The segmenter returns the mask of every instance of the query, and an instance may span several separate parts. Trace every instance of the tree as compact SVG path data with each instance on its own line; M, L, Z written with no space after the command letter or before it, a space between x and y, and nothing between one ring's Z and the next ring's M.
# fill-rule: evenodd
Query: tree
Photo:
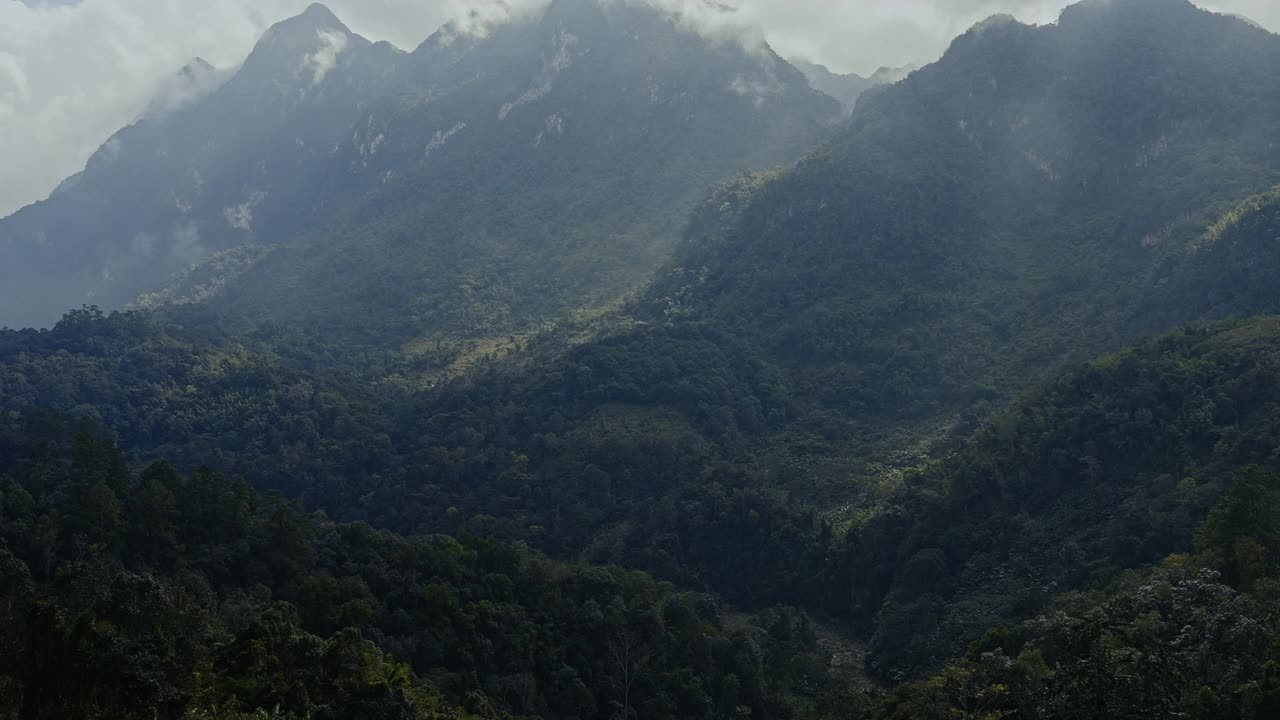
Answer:
M115 492L104 482L96 482L88 488L76 517L77 529L84 534L91 543L112 546L118 537L121 526L121 508Z
M618 632L610 643L609 649L612 662L622 689L619 720L629 720L632 716L632 693L634 684L643 673L652 655L652 649L631 629L627 628Z
M1198 549L1209 556L1210 562L1222 570L1231 584L1243 590L1249 590L1260 579L1280 569L1280 477L1273 472L1257 466L1249 466L1236 472L1230 489L1211 512L1199 530L1196 540Z
M1247 712L1246 717L1250 720L1261 720L1280 717L1280 664L1275 661L1269 661L1264 668L1263 677L1250 692L1247 701Z
M180 487L181 477L174 468L166 463L161 462L152 465L145 470L136 485L132 487L126 501L126 508L129 520L128 546L131 554L157 563L170 564L177 558L177 536L178 508L174 489Z

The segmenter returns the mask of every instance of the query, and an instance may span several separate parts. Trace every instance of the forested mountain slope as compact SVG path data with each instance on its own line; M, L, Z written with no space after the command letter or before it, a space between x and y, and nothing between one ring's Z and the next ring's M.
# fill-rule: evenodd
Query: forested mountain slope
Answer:
M1280 492L1276 438L1280 412L1280 320L1263 319L1184 331L1068 372L1029 394L951 457L912 473L868 516L840 534L816 527L802 545L803 512L787 517L740 467L709 468L650 513L629 507L635 529L616 536L629 564L668 558L662 572L710 571L703 579L757 604L788 596L873 628L873 666L887 678L907 679L963 655L933 679L901 685L886 696L843 685L829 673L807 622L783 611L741 628L703 601L622 571L563 567L475 536L505 529L482 516L454 525L467 540L406 540L360 526L340 526L203 469L186 478L162 463L137 476L111 442L94 439L95 421L37 409L6 413L0 433L2 532L8 600L0 641L27 651L0 653L0 682L44 712L100 711L123 718L136 708L225 718L256 707L328 717L377 709L380 717L429 717L456 702L482 718L537 708L542 717L606 717L626 683L614 653L632 626L647 639L634 702L657 716L724 717L729 703L765 717L931 718L986 704L1028 717L1057 717L1065 705L1140 717L1156 706L1206 717L1265 718L1279 696L1275 662ZM668 469L690 454L669 430L630 443L616 426L600 437L599 457L633 467L635 480L658 478L637 461L650 451ZM459 483L484 471L472 446L451 450ZM383 519L421 512L398 497L365 505ZM598 470L581 478L608 498L611 476ZM412 479L419 464L426 455L399 459ZM575 490L556 484L540 491L567 499ZM1124 574L1174 553L1161 569ZM504 472L510 489L531 480ZM448 524L418 515L424 529ZM591 633L566 644L566 631Z
M1242 199L1280 183L1280 157L1271 139L1280 125L1280 80L1268 70L1280 60L1280 38L1242 21L1201 10L1183 0L1127 0L1069 6L1055 25L1029 28L1008 18L992 18L956 40L943 59L863 101L849 128L824 149L779 175L735 180L704 203L675 259L637 305L642 318L715 322L757 342L765 355L787 368L798 392L851 420L854 432L873 438L886 426L932 424L1017 391L1059 364L1118 347L1139 332L1168 330L1205 312L1233 312L1228 303L1174 312L1148 300L1187 257L1206 229ZM1267 309L1260 294L1248 311Z
M786 403L766 368L728 338L695 330L655 332L587 346L564 357L552 350L527 373L496 368L416 396L343 369L328 348L296 334L264 329L250 336L233 335L189 318L186 326L167 325L144 313L109 315L87 310L71 314L50 331L0 332L0 410L16 414L31 406L58 409L108 425L130 457L145 461L167 458L188 472L204 465L230 475L242 475L262 490L278 490L346 520L360 519L408 533L471 532L529 542L561 556L575 556L594 543L596 559L658 569L665 576L706 590L717 586L753 606L803 598L821 572L820 523L812 510L790 508L757 474L725 461L742 458L742 446ZM668 549L652 544L673 529L674 522L697 530L704 543L690 535ZM817 565L787 561L780 548L819 559ZM749 574L766 555L775 570L772 577Z
M402 397L393 387L376 388L335 361L330 349L308 338L276 328L263 328L251 334L232 334L212 322L191 319L184 323L139 312L106 315L95 308L71 312L49 331L0 331L0 412L19 413L31 406L60 410L107 426L129 454L149 460L165 458L189 471L204 465L229 474L249 477L258 487L278 490L292 497L315 496L317 488L326 488L340 496L368 485L392 460L390 413Z
M785 459L750 446L797 412L785 384L743 344L704 328L656 328L590 344L529 375L498 368L400 405L323 369L323 358L301 347L280 355L219 349L225 339L173 336L137 317L71 315L53 334L14 334L3 371L6 409L15 413L33 403L103 418L142 459L170 451L187 466L208 462L337 512L406 531L476 533L529 541L558 554L638 566L757 607L780 601L821 608L875 634L876 663L887 675L935 667L994 625L1026 618L1060 591L1091 587L1120 571L1190 549L1195 527L1222 494L1234 469L1252 463L1280 468L1275 449L1277 329L1273 319L1188 330L1075 371L1033 392L952 456L909 475L851 524L837 529L809 500L787 496ZM1239 216L1218 241L1254 258L1274 246L1274 234L1253 224L1275 211L1264 205ZM261 338L272 347L288 347L281 338Z
M847 552L853 616L874 626L877 650L886 671L919 669L940 663L993 625L1029 616L1057 593L1093 587L1123 569L1153 563L1170 554L1192 552L1198 526L1231 485L1236 470L1253 464L1280 471L1280 383L1280 320L1269 318L1182 331L1081 367L1031 391L952 456L908 475L901 488L861 528L850 534ZM1238 586L1238 571L1228 579Z
M123 455L87 422L40 411L0 419L0 718L368 719L606 718L634 714L657 718L788 717L830 686L809 621L793 611L774 610L753 618L730 616L711 597L681 593L634 571L561 564L491 540L439 536L408 539L360 525L339 525L277 496L255 495L247 485L203 469L185 477L163 461L132 473Z
M1178 253L1173 254L1166 260L1167 266L1157 273L1156 287L1146 297L1136 317L1147 323L1147 328L1159 328L1193 317L1220 318L1233 316L1242 317L1276 312L1276 279L1280 266L1280 188L1248 198L1224 215Z

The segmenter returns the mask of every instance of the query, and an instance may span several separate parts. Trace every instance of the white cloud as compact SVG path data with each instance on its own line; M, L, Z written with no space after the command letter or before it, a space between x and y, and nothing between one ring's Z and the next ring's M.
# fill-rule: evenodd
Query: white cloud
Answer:
M182 71L182 73L171 78L160 86L149 102L144 115L150 117L162 116L176 111L202 99L218 89L231 76L231 71L216 69L196 61Z
M311 72L312 76L311 82L313 86L319 85L328 74L337 64L338 56L346 49L348 42L348 37L343 33L331 31L319 31L317 35L320 45L316 51L305 56L303 62L303 69Z
M0 216L47 195L62 179L82 169L86 160L113 132L138 117L181 67L198 55L222 69L239 65L259 36L274 22L302 12L311 0L0 0ZM682 7L686 22L742 34L745 28L765 28L769 42L783 55L821 61L840 71L870 72L880 65L900 65L929 60L941 53L951 39L983 16L1008 11L1029 22L1050 22L1068 0L720 0L647 0L667 8ZM463 18L460 29L473 32L546 0L330 0L326 3L357 33L411 49L450 18ZM1280 29L1280 3L1273 0L1204 0L1212 9L1246 15L1268 27ZM318 79L338 54L318 53L310 69ZM738 11L727 14L720 6L729 1Z
M0 52L0 104L14 108L30 99L31 93L27 74L19 57L11 53L5 52Z

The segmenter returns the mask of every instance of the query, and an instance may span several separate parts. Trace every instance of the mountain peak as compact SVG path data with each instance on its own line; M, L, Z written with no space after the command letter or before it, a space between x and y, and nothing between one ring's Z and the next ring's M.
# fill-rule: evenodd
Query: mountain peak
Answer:
M177 74L178 78L190 81L195 81L217 72L215 67L201 57L196 57L186 64Z
M548 11L556 11L565 12L589 10L598 10L601 6L597 0L551 0L547 8Z
M316 24L327 25L343 25L338 18L328 7L321 3L313 3L297 18L306 19Z
M869 78L873 85L886 85L896 83L904 79L921 67L919 65L913 63L898 67L893 67L883 66L877 69Z
M142 116L152 117L173 112L204 98L214 91L226 80L227 74L220 71L202 58L196 57L185 65L157 90Z
M1012 14L1004 13L999 13L992 15L977 23L971 28L969 32L981 32L996 28L1022 24Z
M331 11L324 4L316 3L311 5L301 14L279 22L268 29L259 42L255 51L265 46L276 45L296 46L300 43L313 43L317 33L326 32L334 32L347 36L353 35L348 27Z
M1226 16L1244 23L1255 29L1269 32L1265 26L1249 17L1249 16L1237 13L1224 13Z
M953 41L953 47L957 44L975 44L983 42L984 38L990 35L1000 36L1010 32L1015 32L1029 27L1010 14L1004 13L992 15L976 23Z
M1123 20L1149 22L1156 20L1166 20L1178 17L1178 13L1201 13L1200 9L1189 0L1082 0L1063 9L1058 24L1065 26L1073 23Z
M341 57L356 47L368 45L368 41L355 34L325 6L317 3L310 6L301 14L277 23L266 31L244 63L242 74L257 78L276 78L307 75L312 78L312 84L316 84L338 64Z

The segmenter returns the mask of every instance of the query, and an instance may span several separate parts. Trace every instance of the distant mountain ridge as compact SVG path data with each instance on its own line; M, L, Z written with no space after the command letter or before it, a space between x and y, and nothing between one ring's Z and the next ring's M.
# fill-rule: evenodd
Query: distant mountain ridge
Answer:
M834 130L841 114L835 101L810 89L801 74L770 51L709 41L642 3L598 3L591 0L557 0L540 16L500 25L483 37L460 36L449 27L431 37L405 60L396 89L376 102L337 149L333 182L347 178L374 191L328 228L266 257L216 298L214 305L230 312L314 328L354 342L386 346L440 333L465 336L516 333L571 311L609 302L640 283L667 255L696 199L717 182L742 168L766 168L796 160Z
M808 78L813 88L838 100L843 104L848 112L852 112L859 98L868 90L900 81L919 68L915 64L896 68L882 67L867 77L852 73L844 74L833 72L825 65L793 59L789 61Z
M447 26L410 54L355 35L322 4L270 28L235 74L209 89L218 73L196 62L136 124L114 135L80 175L52 197L0 221L0 325L44 324L81 302L119 308L196 260L245 245L267 246L394 224L452 226L448 236L483 235L490 239L463 245L478 251L495 239L511 236L515 211L562 217L555 236L577 235L562 258L620 236L594 260L573 269L604 280L562 298L572 305L615 294L649 272L678 233L680 215L704 189L741 168L763 168L794 160L822 139L839 115L835 102L809 89L800 73L775 55L706 40L646 5L556 0L540 16L516 18L477 35ZM302 267L332 246L323 245L292 260L274 259L254 277L254 289L269 278L331 297L331 268ZM424 273L407 280L417 285L457 284L456 279L434 278L441 238L422 239L410 265ZM476 203L514 201L499 227L484 227L495 212ZM300 319L278 301L261 308L283 319ZM432 312L450 313L452 300L431 298ZM635 208L617 201L629 192L640 198ZM523 306L525 297L484 301ZM380 243L396 233L369 229ZM454 323L488 323L491 319L471 317ZM386 269L369 257L371 275ZM198 84L207 93L187 100ZM604 208L606 187L617 193ZM293 275L319 274L315 282ZM423 320L423 331L440 324ZM396 304L415 302L411 293Z
M274 240L327 213L324 202L297 180L326 170L334 139L353 126L363 107L384 90L401 53L387 44L374 45L351 32L318 4L302 15L272 27L235 74L221 83L216 72L198 63L188 66L136 123L116 133L89 161L86 169L49 198L0 221L0 325L48 324L62 308L88 303L117 308L185 266L214 252L249 242Z

